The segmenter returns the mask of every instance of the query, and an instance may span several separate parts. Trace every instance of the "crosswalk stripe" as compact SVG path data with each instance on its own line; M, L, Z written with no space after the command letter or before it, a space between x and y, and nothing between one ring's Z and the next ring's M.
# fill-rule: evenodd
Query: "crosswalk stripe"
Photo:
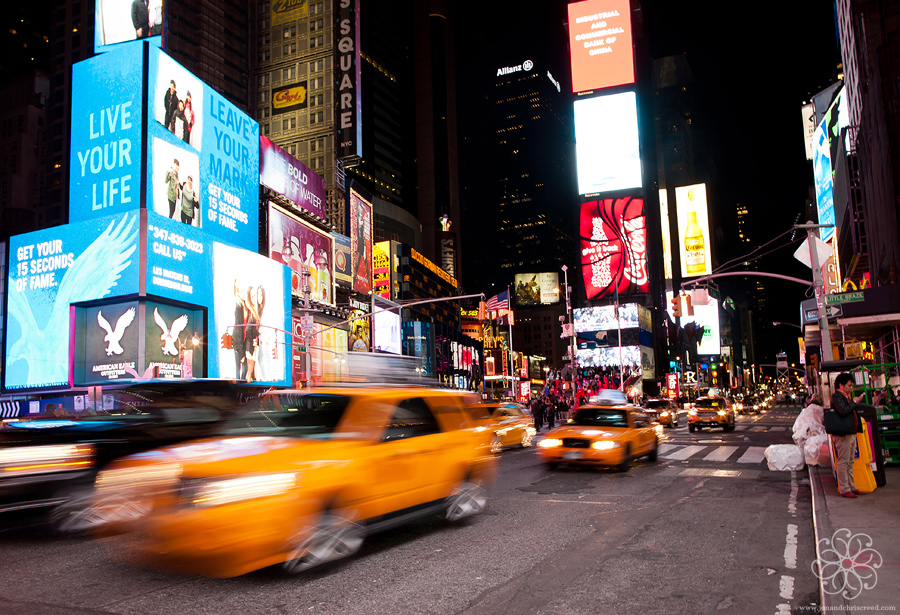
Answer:
M756 432L765 431L766 429L765 427L759 426L755 426L750 429L750 430Z
M786 431L787 428L784 426L775 426L770 428L770 431L776 432L781 431Z
M716 448L713 452L704 457L704 461L725 461L739 448L736 446L721 446Z
M658 454L661 456L665 456L668 451L679 448L677 445L667 444L662 444L659 448Z
M737 461L739 463L759 463L765 459L765 447L748 447L746 451Z
M748 427L745 425L738 425L740 426L736 426L736 431L742 431L747 430Z
M668 459L684 460L705 449L705 446L691 445L683 447L679 450L668 453L662 456Z

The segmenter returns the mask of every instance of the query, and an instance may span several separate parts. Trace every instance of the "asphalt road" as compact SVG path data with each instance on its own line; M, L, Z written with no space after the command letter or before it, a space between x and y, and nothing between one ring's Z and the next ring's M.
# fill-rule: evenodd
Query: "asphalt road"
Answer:
M800 408L776 407L761 415L739 417L737 430L728 434L718 430L688 433L684 413L678 429L668 429L658 462L636 461L627 473L562 467L550 472L539 463L532 448L502 451L500 473L486 513L456 526L428 521L368 538L361 552L350 560L291 578L269 569L235 579L215 580L134 568L115 561L113 545L106 542L52 536L42 525L7 519L0 522L0 613L54 614L220 614L287 613L355 615L502 614L695 613L816 613L817 584L811 568L815 555L807 472L769 472L762 454L768 444L790 443L791 425Z

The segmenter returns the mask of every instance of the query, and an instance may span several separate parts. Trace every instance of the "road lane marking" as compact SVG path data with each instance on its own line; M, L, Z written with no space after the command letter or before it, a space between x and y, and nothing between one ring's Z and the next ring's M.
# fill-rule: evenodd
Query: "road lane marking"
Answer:
M770 428L770 432L771 431L775 432L786 431L787 428L784 426L775 426Z
M663 456L668 459L684 460L705 449L706 446L689 445L691 446L686 446L680 450L668 453Z
M784 553L785 566L789 569L796 569L797 558L798 532L798 526L794 524L788 524L787 528L786 545Z
M739 448L735 446L722 446L717 448L713 452L704 457L704 461L725 461Z
M780 597L787 600L791 600L793 598L794 588L794 579L792 576L782 575L779 584L780 593L779 593Z
M663 444L659 447L658 456L664 456L668 451L679 448L677 445L669 444Z
M765 458L765 447L748 447L746 451L737 461L739 463L757 463L762 462Z
M766 431L766 427L759 426L755 426L750 429L750 430L756 432Z

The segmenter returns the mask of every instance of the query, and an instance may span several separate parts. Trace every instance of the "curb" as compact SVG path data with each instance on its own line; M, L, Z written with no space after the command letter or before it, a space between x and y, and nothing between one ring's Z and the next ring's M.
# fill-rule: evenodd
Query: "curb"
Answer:
M834 534L827 505L826 498L817 466L808 466L808 470L811 490L812 515L815 543L815 550L817 561L822 562L820 547L822 540L830 541ZM841 611L846 613L848 606L841 593L835 594L825 592L823 579L816 574L819 588L820 612Z

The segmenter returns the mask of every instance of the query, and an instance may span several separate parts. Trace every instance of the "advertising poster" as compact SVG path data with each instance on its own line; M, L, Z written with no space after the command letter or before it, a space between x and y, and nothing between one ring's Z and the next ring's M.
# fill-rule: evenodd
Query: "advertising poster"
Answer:
M528 305L543 305L559 303L561 296L558 272L546 272L548 273L522 274L516 274L514 278L514 294L516 304L521 306Z
M135 0L131 1L113 0L95 0L94 53L98 54L110 50L110 46L125 42L139 40L146 41L158 47L162 45L162 35L164 12L164 0Z
M74 384L79 385L97 384L133 378L141 363L139 354L141 333L138 317L139 304L135 301L76 309L74 341Z
M213 246L213 287L215 309L214 329L208 337L209 344L216 344L215 360L210 358L210 377L233 378L250 382L287 385L287 368L291 360L285 333L289 326L290 302L287 270L283 265L263 256L216 242Z
M375 313L373 317L374 323L374 336L373 343L375 351L397 354L402 354L401 334L401 319L398 311L382 311Z
M672 259L669 210L667 192L666 188L659 191L660 213L660 218L662 239L664 274L664 278L667 282L672 280Z
M350 332L348 338L348 351L367 352L371 349L371 319L367 317L368 311L360 309L352 309L349 314L349 318L354 319L349 322L350 328Z
M325 203L327 192L325 180L312 170L285 151L266 137L260 136L260 167L259 182L274 191L284 196L300 208L323 220L327 217Z
M349 194L350 202L350 210L348 220L350 226L351 254L351 271L352 289L361 294L368 294L372 287L371 274L372 252L372 205L362 197L352 186Z
M269 203L269 248L268 253L270 258L289 267L291 274L291 294L303 297L304 272L307 276L312 300L319 303L334 305L334 292L332 280L332 257L333 251L331 237L288 213L284 210Z
M698 184L690 186L679 187L675 189L681 262L681 274L683 278L702 276L711 274L711 245L706 190L706 184Z
M584 308L574 308L573 313L576 333L626 329L639 327L639 314L637 304L620 304L619 309L619 321L616 320L616 305L596 306Z
M308 92L307 85L307 81L303 81L272 91L272 114L275 115L307 108L308 104L307 97Z
M693 304L694 318L695 325L704 327L704 334L697 348L698 355L719 355L721 351L720 342L719 315L718 304L715 300L711 300L709 304Z
M643 209L643 199L626 197L615 199L606 199L582 203L580 216L581 264L587 299L617 294L624 295L649 292L649 278L647 264L646 222Z
M148 301L145 305L145 360L142 364L157 378L204 378L206 362L206 350L209 343L215 343L215 337L211 340L206 337L206 315L203 309L180 307ZM195 336L198 344L193 343Z
M307 18L309 5L308 0L273 0L271 4L271 22L272 26L276 26L303 18Z
M70 305L75 303L138 293L138 256L139 217L135 212L116 216L85 221L12 237L9 241L9 260L4 388L16 389L69 385L69 355Z
M335 27L333 28L334 42L334 56L333 60L334 74L333 81L336 85L335 100L336 105L335 116L337 135L335 146L335 159L362 158L362 104L361 87L360 12L359 8L360 0L342 0L334 6Z
M384 241L373 244L373 289L376 294L387 299L391 299L390 241Z
M334 255L333 261L334 265L334 278L336 283L346 287L352 287L351 262L351 242L349 237L336 233L332 232L331 235L333 241Z
M212 290L212 280L206 272L211 271L212 246L214 242L200 230L183 224L152 212L147 212L147 248L146 293L198 305L211 306Z
M628 0L588 0L568 4L569 44L571 60L573 92L577 93L601 88L634 83L634 70L630 13L630 4Z
M846 111L844 103L845 96L841 90L821 121L816 128L813 138L813 163L814 183L817 201L818 223L835 225L835 217L833 187L834 181L834 169L833 162L837 152L837 145L841 129L849 124L849 115ZM819 238L827 242L834 233L834 226L830 228L819 228Z
M159 49L149 48L147 132L149 142L148 155L147 201L157 213L169 217L169 212L174 208L176 221L199 227L218 240L256 252L258 248L259 124ZM180 169L191 156L196 156L200 163L195 178L193 169ZM172 173L175 158L180 162L176 178ZM165 142L170 148L163 148L157 141Z
M580 367L618 367L620 364L620 349L617 345L612 347L599 347L591 349L580 349L576 350L577 361ZM641 353L640 346L637 345L621 346L621 362L627 367L641 367Z
M140 190L142 167L142 123L143 119L142 44L119 47L114 53L105 54L74 64L72 68L69 222L73 223L138 209L141 204Z
M581 195L642 187L642 179L636 101L634 92L622 93L575 101L574 106L576 148L576 163L578 190Z

